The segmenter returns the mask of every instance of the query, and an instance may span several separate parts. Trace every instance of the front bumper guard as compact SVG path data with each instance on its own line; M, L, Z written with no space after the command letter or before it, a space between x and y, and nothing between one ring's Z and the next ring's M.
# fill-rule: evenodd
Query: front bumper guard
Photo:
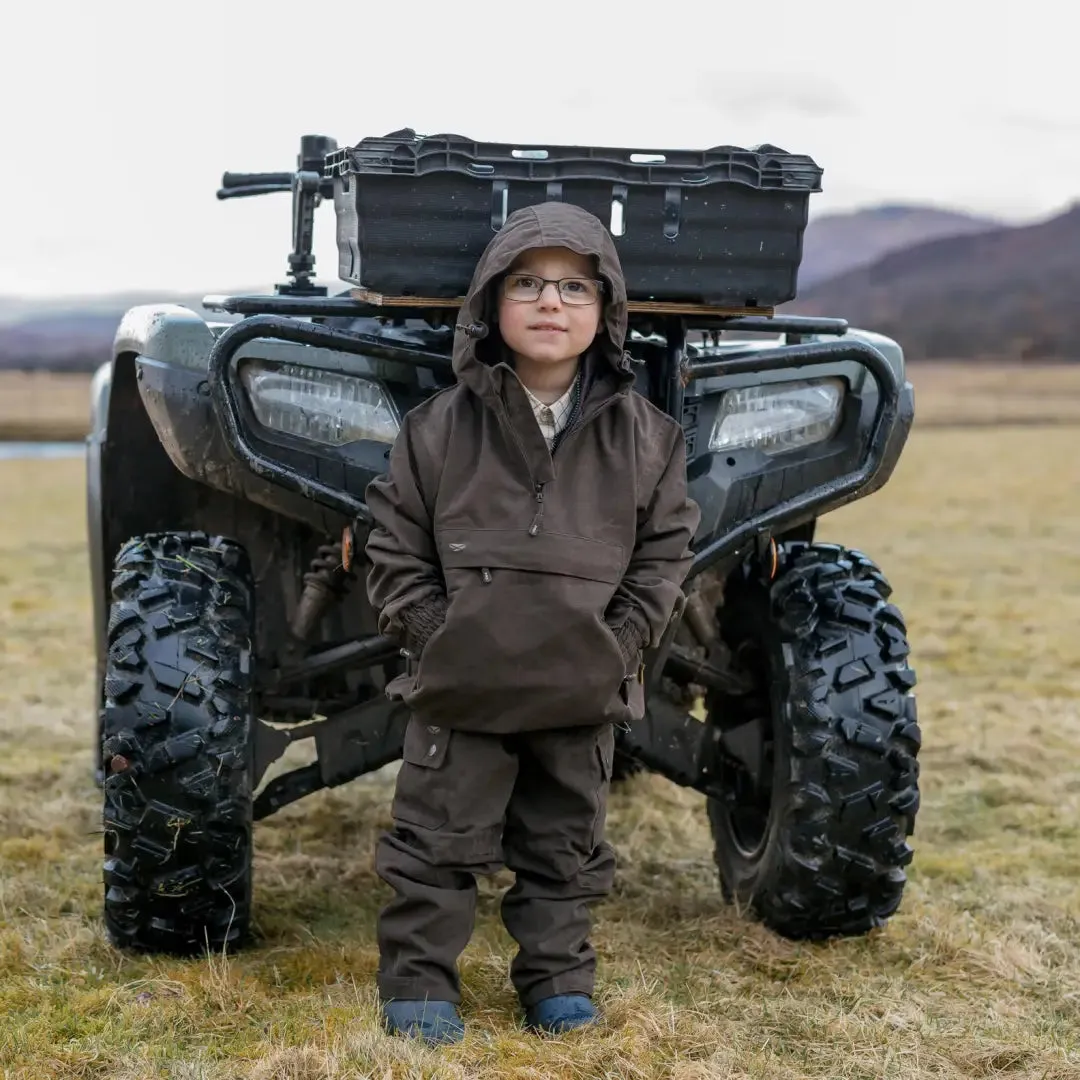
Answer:
M785 524L839 498L854 497L873 482L886 463L889 440L898 416L901 386L892 366L881 352L860 339L838 338L683 362L670 375L684 386L699 378L829 366L851 361L867 369L878 386L877 402L860 467L783 500L695 550L688 580L765 534L781 531ZM230 451L256 475L367 525L372 519L364 500L298 471L258 449L248 435L239 401L239 379L233 360L241 345L258 338L274 339L445 370L450 366L450 357L402 344L390 344L379 338L284 316L263 314L247 317L223 331L210 352L208 382L213 407Z
M858 468L785 499L697 549L688 576L688 581L722 559L752 543L759 535L781 531L787 523L821 506L835 504L838 499L857 496L859 492L871 486L887 462L889 442L899 413L901 386L895 371L882 353L868 343L855 339L839 339L793 345L683 364L685 381L721 375L740 375L797 368L832 366L838 363L855 362L868 370L878 387L876 407L870 426L864 459Z
M226 329L215 342L208 359L208 382L211 402L229 450L256 475L362 523L370 524L371 516L366 504L354 495L298 471L256 448L247 433L239 401L239 376L232 359L243 345L254 339L274 339L439 369L449 369L450 357L403 345L392 345L377 337L276 315L256 315L244 319Z

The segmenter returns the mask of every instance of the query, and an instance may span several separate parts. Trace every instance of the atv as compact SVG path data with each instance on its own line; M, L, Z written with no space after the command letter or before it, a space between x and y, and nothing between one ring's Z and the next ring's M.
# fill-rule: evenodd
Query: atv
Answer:
M169 304L134 307L117 328L112 356L94 375L87 489L98 691L95 766L104 801L104 922L116 947L178 954L239 947L251 938L253 824L301 798L386 767L400 758L407 710L383 692L406 662L398 643L381 635L365 593L366 484L383 470L402 415L453 380L450 358L460 284L523 184L540 184L540 196L588 201L599 188L616 237L644 235L640 214L662 223L665 252L691 228L703 181L723 158L730 201L777 195L775 215L802 211L789 174L767 189L783 151L720 148L699 171L660 155L587 154L553 181L548 150L513 150L498 167L476 162L493 148L467 143L468 165L440 173L442 183L479 185L480 210L457 243L421 226L437 212L417 197L421 140L408 130L370 152L354 176L334 139L305 135L293 172L224 175L219 199L289 191L294 215L287 278L268 295L207 297L212 318ZM705 794L722 896L792 940L861 934L884 924L900 907L917 809L919 732L905 623L882 572L865 554L813 539L820 517L885 485L908 437L915 405L898 343L838 319L789 316L739 285L767 244L767 224L749 211L723 228L745 234L746 271L712 277L733 284L720 303L693 283L702 260L678 259L674 298L647 282L631 306L627 349L636 362L637 390L680 422L686 435L689 493L703 511L683 598L664 635L645 655L646 716L618 734L617 779L645 769ZM334 200L343 281L362 284L332 294L315 279L312 240L316 207ZM653 248L625 247L627 283L649 279ZM291 743L314 739L315 761L271 774ZM393 218L398 230L385 244L383 290L370 287L380 226ZM645 169L663 198L638 196L636 169ZM444 163L468 141L449 135L433 160ZM377 194L386 202L407 181L395 210L379 218ZM415 231L419 255L403 249L402 221ZM787 249L789 280L801 253L801 233ZM732 260L736 239L701 250Z

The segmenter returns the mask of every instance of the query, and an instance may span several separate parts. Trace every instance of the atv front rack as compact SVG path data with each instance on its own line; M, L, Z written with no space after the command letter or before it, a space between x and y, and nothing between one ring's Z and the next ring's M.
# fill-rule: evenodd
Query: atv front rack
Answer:
M802 342L803 335L844 335L847 325L842 319L736 316L716 319L703 328L793 334L796 342L770 349L734 351L724 356L688 360L686 345L687 324L684 318L672 316L664 320L666 350L664 408L670 415L681 420L685 388L694 380L722 375L742 375L853 362L868 370L879 390L862 465L854 470L785 499L697 550L687 578L692 578L717 562L819 506L859 492L872 484L885 463L888 441L898 415L901 387L894 370L880 351L860 340L839 337L835 340ZM247 316L221 333L210 352L208 379L211 400L226 442L232 453L256 475L365 525L372 521L366 504L354 495L294 469L257 448L249 437L240 405L240 382L233 360L241 346L255 339L273 339L389 360L449 372L452 358L411 345L303 320L303 316L370 316L370 307L348 298L280 297L225 297L214 302L218 307Z

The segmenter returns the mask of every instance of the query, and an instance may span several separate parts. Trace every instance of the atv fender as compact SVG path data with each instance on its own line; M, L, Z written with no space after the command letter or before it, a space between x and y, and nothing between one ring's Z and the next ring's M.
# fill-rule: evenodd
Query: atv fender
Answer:
M86 471L86 520L90 566L92 605L98 676L96 685L100 687L104 673L105 635L109 598L108 593L106 544L103 518L102 461L112 383L113 363L107 362L99 367L92 378L90 392L90 426L86 441L85 457Z

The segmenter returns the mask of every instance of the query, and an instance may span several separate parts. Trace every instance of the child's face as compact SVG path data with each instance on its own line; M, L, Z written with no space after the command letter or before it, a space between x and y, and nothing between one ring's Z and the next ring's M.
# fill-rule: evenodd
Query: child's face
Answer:
M603 311L603 296L599 294L594 260L566 248L532 248L517 259L500 288L498 318L501 335L508 348L518 356L535 363L558 364L579 356L589 348L597 333ZM567 300L554 282L569 278L580 280L563 284ZM544 278L550 283L543 285L538 297L532 298Z

